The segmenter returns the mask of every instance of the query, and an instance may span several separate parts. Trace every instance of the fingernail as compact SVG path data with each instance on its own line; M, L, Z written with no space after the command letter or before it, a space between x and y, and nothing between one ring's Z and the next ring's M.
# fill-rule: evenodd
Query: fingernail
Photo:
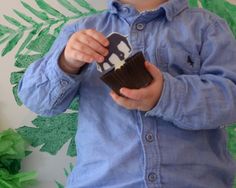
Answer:
M103 57L99 57L98 60L99 62L103 62L104 60L104 58Z
M109 41L105 41L104 45L107 46L109 45Z
M106 52L105 50L104 56L107 56L109 53L108 49Z

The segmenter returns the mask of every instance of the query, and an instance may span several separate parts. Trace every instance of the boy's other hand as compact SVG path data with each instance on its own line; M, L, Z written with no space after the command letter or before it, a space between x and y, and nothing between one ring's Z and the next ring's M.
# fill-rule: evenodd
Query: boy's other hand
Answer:
M63 71L64 70L67 73L75 74L79 72L80 68L86 63L91 63L95 61L99 63L103 62L105 57L108 55L108 50L107 48L109 44L109 42L103 34L95 30L91 29L86 29L88 30L83 30L75 33L71 36L65 48L60 57L59 61L59 65Z
M122 88L121 87L120 92L124 97L117 95L113 90L110 94L114 101L121 106L125 107L126 109L133 110L148 111L152 109L157 103L160 99L164 83L163 75L162 74L160 70L154 65L148 62L145 62L145 66L148 71L152 75L153 79L152 83L148 86L144 88L138 89L134 89Z

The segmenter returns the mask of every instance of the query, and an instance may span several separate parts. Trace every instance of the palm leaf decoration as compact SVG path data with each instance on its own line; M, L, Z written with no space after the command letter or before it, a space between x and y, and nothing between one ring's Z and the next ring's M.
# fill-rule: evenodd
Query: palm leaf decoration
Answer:
M25 8L27 13L20 12L19 10L12 10L16 13L16 18L11 17L4 15L5 20L9 23L10 26L2 25L0 23L0 44L6 44L1 53L2 57L9 53L18 46L17 52L15 56L15 66L20 70L11 73L10 81L13 86L13 94L18 105L22 105L22 104L17 95L18 84L28 66L33 62L43 56L49 50L61 29L67 22L84 16L88 16L100 12L83 0L73 0L73 3L67 0L57 0L58 4L63 7L71 13L71 15L65 15L57 10L47 2L44 0L35 0L37 7L33 7L29 4L21 0L21 5ZM78 102L77 98L71 104L69 113L65 113L59 116L51 118L38 117L32 121L35 127L23 126L16 130L30 142L33 147L42 146L41 151L50 153L50 154L55 155L60 150L63 145L69 141L70 143L68 147L67 155L72 157L76 155L75 142L74 138L76 131ZM65 139L56 140L50 140L51 137L46 135L60 134L66 136ZM41 134L46 136L44 138L40 135L41 141L38 136Z
M71 162L69 165L69 170L65 168L64 169L64 173L65 177L68 177L71 172L72 172L73 168L73 164ZM64 188L65 186L59 182L57 181L55 181L55 182L57 186L57 188Z
M68 22L79 18L84 16L88 16L100 12L90 5L90 4L83 0L74 0L71 2L68 0L57 0L57 3L65 9L72 14L66 15L55 9L50 3L43 0L35 0L37 7L33 7L29 4L23 1L21 1L22 6L24 7L27 13L24 13L18 10L12 10L16 13L16 18L4 15L5 20L9 23L9 26L4 25L0 24L0 45L5 45L1 52L1 56L4 56L11 52L14 48L18 48L17 52L15 56L16 61L15 66L21 70L11 73L11 83L13 86L13 92L15 100L18 105L22 105L22 104L17 95L17 90L19 81L29 64L43 56L50 48L60 31L63 26Z
M0 45L8 40L7 44L1 53L2 57L9 53L12 49L16 47L17 43L23 38L23 34L28 34L25 40L21 45L16 55L16 59L20 53L26 49L31 50L31 48L27 46L33 38L37 38L39 34L46 34L49 30L57 25L61 28L66 23L71 20L77 19L83 16L87 16L99 12L99 11L92 7L90 4L83 0L74 0L78 7L74 6L70 1L66 0L56 0L60 5L73 14L71 15L65 15L54 8L49 3L44 0L35 0L37 5L37 9L33 7L27 3L23 1L21 1L22 6L33 16L39 19L41 21L35 21L32 17L21 12L17 10L13 10L16 14L18 18L17 19L4 15L5 20L10 24L17 28L10 28L4 25L0 25ZM58 32L53 33L55 38ZM22 20L27 23L27 25L23 24ZM80 10L82 8L84 12ZM60 29L57 30L60 31Z
M33 62L43 56L50 48L61 29L66 23L84 16L88 16L100 12L84 0L57 0L56 2L70 13L70 15L66 15L55 9L50 1L42 0L34 0L37 6L33 7L23 0L21 0L21 4L26 11L26 13L21 12L18 10L13 10L16 15L16 18L4 15L4 18L9 25L0 24L0 45L5 45L0 53L2 57L10 53L13 49L17 48L17 51L15 55L15 65L19 70L11 74L10 82L13 86L13 92L17 105L23 105L17 96L18 84L27 67ZM37 117L32 123L36 126L34 127L24 126L19 128L18 132L32 143L32 146L42 146L41 150L55 155L66 142L71 142L66 153L70 156L75 156L75 144L74 137L76 132L77 116L78 103L74 101L69 108L73 111L56 117L51 118ZM236 38L236 6L225 0L188 0L190 5L194 7L202 7L216 13L227 21ZM227 130L230 138L228 146L235 157L236 157L236 135L235 130L236 124ZM45 136L42 141L37 137L41 134L46 136L46 133L54 134L55 128L59 134L64 134L66 129L66 137L63 141L55 139L50 140L50 137ZM60 183L56 181L57 188L63 188L64 186ZM64 168L65 176L68 176L68 171ZM70 122L70 126L66 128L68 122ZM54 143L54 145L50 145L50 143Z
M216 14L226 20L234 35L236 39L236 5L231 3L226 0L189 0L189 2L190 6L195 7L201 7L210 11Z
M67 151L67 155L72 157L76 156L75 137L75 135L77 127L77 114L76 112L74 113L65 113L51 118L41 117L38 116L36 119L32 121L33 127L27 126L23 126L17 129L17 132L34 147L36 147L41 146L41 147L40 151L49 153L52 155L56 155L58 151L62 148L65 143L69 142L68 150Z

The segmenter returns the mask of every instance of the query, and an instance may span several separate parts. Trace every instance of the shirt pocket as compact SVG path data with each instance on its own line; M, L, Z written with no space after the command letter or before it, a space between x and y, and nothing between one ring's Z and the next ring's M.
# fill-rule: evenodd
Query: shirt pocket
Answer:
M182 49L179 47L161 47L157 49L157 61L159 61L159 65L162 70L169 73L174 76L180 75L184 74L189 75L199 74L200 70L200 56L197 54L191 53Z

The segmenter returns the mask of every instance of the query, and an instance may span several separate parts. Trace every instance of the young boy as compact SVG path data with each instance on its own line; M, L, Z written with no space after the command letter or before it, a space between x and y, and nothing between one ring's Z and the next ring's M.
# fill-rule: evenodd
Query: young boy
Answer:
M76 138L78 161L68 180L67 188L170 188L225 188L232 187L235 171L235 164L226 148L226 137L224 126L236 122L236 41L223 20L208 12L200 9L190 9L186 0L119 0L110 0L108 10L100 14L82 19L75 23L64 28L48 54L43 58L31 65L25 74L19 87L19 95L24 104L33 111L41 115L50 116L64 112L75 97L79 95L80 101L78 128ZM111 91L101 80L96 64L103 62L108 53L109 42L106 37L115 32L127 37L132 49L132 54L142 50L146 60L145 66L154 79L149 86L139 89L121 88L121 96Z

